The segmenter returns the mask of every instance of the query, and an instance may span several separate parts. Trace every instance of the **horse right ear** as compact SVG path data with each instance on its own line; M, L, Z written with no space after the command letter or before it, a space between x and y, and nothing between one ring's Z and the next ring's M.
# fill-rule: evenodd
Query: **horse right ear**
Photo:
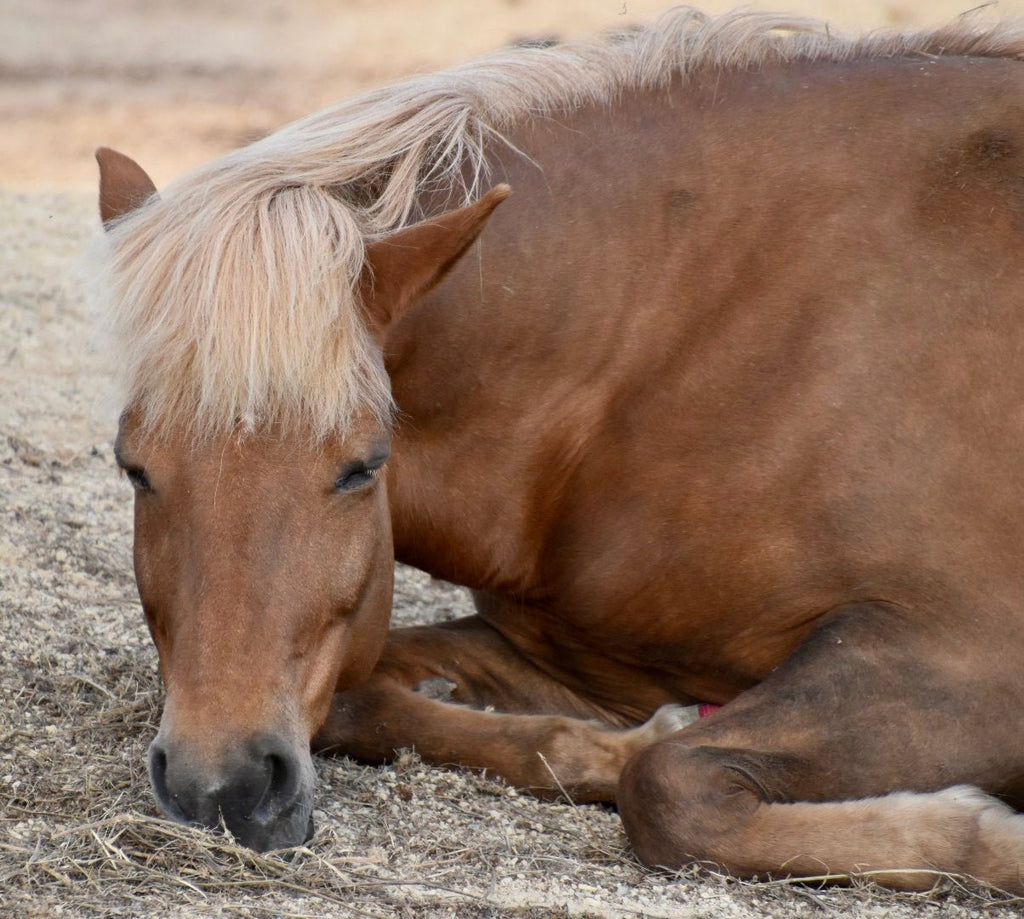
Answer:
M109 227L112 222L136 209L145 203L157 193L156 186L144 170L134 160L112 149L102 147L97 150L95 155L100 168L99 205L101 219L105 227Z
M511 194L510 186L501 183L472 204L410 226L368 246L362 282L362 302L373 333L378 340L382 340L388 328L408 306L439 283L478 237L495 208Z

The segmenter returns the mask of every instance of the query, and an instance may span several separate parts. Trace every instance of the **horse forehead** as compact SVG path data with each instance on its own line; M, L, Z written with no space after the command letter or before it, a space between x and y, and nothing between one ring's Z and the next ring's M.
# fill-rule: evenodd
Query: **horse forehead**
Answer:
M132 407L122 414L114 450L129 464L152 465L172 469L198 469L213 466L222 469L241 466L271 472L298 467L332 467L348 459L357 459L380 444L390 442L390 427L379 423L371 414L353 419L345 430L334 431L324 436L316 436L310 427L268 424L255 431L241 423L233 430L215 434L197 435L186 426L171 424L148 425L142 412Z
M122 416L115 448L125 462L137 459L141 465L169 470L205 469L211 466L222 468L244 466L254 471L282 469L295 465L317 464L342 449L344 438L339 436L318 440L304 432L288 433L273 430L256 432L240 429L226 433L199 437L178 426L159 426L150 431L133 416Z
M266 507L287 492L293 501L297 495L305 492L304 482L313 477L321 464L317 453L303 448L301 441L289 449L277 442L255 437L240 439L220 439L194 446L185 446L171 457L161 457L179 486L174 489L178 500L185 500L192 504L206 504L218 497L231 499L242 498L249 508Z
M185 444L179 461L204 467L243 468L252 472L272 474L299 466L319 465L330 461L326 458L338 450L337 438L332 438L332 443L317 443L308 437L274 433L268 434L243 432L211 438L197 443Z

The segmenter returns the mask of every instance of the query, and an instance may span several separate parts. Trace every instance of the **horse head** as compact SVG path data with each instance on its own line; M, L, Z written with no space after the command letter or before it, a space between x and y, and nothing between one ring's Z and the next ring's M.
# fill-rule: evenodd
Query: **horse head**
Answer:
M325 430L306 414L272 412L205 429L181 411L164 416L148 402L152 389L129 390L116 441L116 458L135 491L134 563L140 598L157 651L167 698L159 730L149 752L150 777L159 806L174 820L213 827L223 823L241 843L262 850L300 844L311 835L314 773L308 742L326 718L333 693L365 681L380 656L389 624L393 574L393 553L387 493L387 468L391 439L390 415L358 402L343 423ZM373 361L378 362L387 329L407 307L436 283L472 243L508 189L500 186L472 205L407 228L366 247L363 271L353 286ZM153 183L139 165L114 151L100 150L100 214L108 232L131 238L133 214L160 203ZM177 364L192 362L204 345L199 331ZM172 302L152 322L174 323ZM202 311L192 311L189 323L202 322Z

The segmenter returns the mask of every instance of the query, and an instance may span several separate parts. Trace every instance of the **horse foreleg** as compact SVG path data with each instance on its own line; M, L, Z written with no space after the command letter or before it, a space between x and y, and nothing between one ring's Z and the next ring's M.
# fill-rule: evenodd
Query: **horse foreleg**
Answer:
M553 679L517 652L500 634L476 617L438 626L395 630L378 668L364 686L335 694L328 718L312 742L316 751L340 753L365 762L379 763L391 760L400 749L414 749L426 762L485 770L537 795L550 796L564 792L577 801L613 801L622 766L639 750L671 734L696 717L694 707L664 705L645 724L624 728L612 726L616 716Z
M639 857L648 864L673 868L689 862L712 862L739 876L871 876L884 885L905 889L929 889L941 872L973 876L998 887L1024 892L1024 817L979 789L1008 794L1024 770L1020 710L1002 705L1022 689L1011 668L997 669L998 651L992 648L984 681L965 660L968 642L951 642L934 627L924 636L880 607L856 607L841 612L800 647L783 667L712 717L642 751L624 769L618 799L622 820Z
M375 678L362 688L337 694L327 721L313 742L316 752L340 752L367 763L387 762L401 749L413 749L429 764L479 769L501 777L515 786L544 797L566 793L573 801L613 801L622 767L637 751L678 730L681 722L676 707L665 707L640 727L621 729L559 715L514 715L477 710L429 698L386 678Z

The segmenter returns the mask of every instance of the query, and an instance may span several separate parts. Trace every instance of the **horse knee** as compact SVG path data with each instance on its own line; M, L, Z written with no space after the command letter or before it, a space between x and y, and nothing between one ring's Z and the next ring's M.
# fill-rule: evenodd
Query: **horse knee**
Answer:
M749 820L763 800L749 770L737 764L730 764L728 751L704 747L691 747L677 741L664 741L643 749L627 763L619 783L617 803L626 833L638 857L648 866L675 869L687 863L705 861L720 864L728 861L729 841Z

